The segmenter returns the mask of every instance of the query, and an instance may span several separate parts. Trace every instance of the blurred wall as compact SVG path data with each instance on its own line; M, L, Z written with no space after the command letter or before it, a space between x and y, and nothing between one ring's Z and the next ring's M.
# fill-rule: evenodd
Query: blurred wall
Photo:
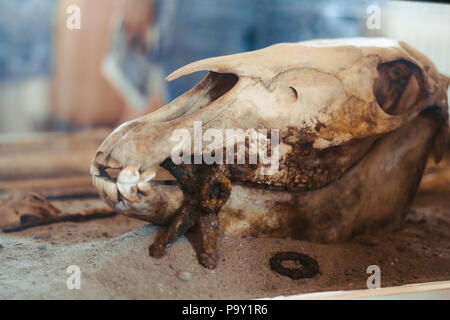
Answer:
M382 14L384 24L383 28L385 36L399 40L403 40L429 57L435 64L439 71L450 76L450 5L446 4L404 1L390 1Z
M76 126L86 126L98 124L108 124L113 123L119 119L124 103L101 74L100 64L109 46L111 26L111 21L115 17L119 0L62 0L59 7L55 38L56 59L55 64L55 72L50 89L50 109L53 119L60 123L59 129L64 129L64 124L68 122ZM78 5L81 10L81 28L72 30L66 28L66 21L70 15L66 11L69 5Z
M449 57L450 51L450 4L445 4L404 1L390 1L382 14L384 23L383 30L386 37L404 41L417 49L429 57L433 62L441 73L450 76L450 61ZM448 88L448 95L450 101L450 88Z
M56 0L0 0L0 133L21 133L40 130L43 126L47 117L48 107L48 84L51 71L51 50L52 32Z

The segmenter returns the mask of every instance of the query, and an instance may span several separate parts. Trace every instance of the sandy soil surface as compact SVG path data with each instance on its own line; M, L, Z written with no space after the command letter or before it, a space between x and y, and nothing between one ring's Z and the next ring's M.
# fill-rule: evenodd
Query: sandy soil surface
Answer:
M350 243L330 245L324 245L286 239L231 239L221 238L219 242L220 262L216 270L206 270L197 263L195 233L182 238L168 250L167 256L159 260L148 257L148 249L157 228L142 222L122 216L79 223L60 223L26 230L12 234L0 233L0 298L89 299L225 299L271 297L301 293L333 290L365 288L368 275L365 271L369 265L378 265L381 269L381 286L388 286L450 279L450 198L447 192L426 192L419 194L402 230L383 236L358 236ZM268 261L277 251L298 251L309 255L319 261L321 273L311 279L293 280L275 273L270 269ZM81 290L69 290L65 284L69 276L65 269L70 265L78 265L81 269ZM85 201L72 201L58 202L59 207L75 210L86 207ZM100 205L100 202L90 201L92 206Z
M381 287L433 281L450 280L450 156L438 166L432 165L428 167L412 209L406 218L403 228L391 234L357 236L349 243L326 245L288 239L220 238L218 250L221 258L216 270L207 270L197 263L197 244L196 235L192 233L178 240L168 251L168 255L161 259L154 259L148 256L148 248L158 228L144 222L122 216L93 220L81 223L67 222L38 227L14 233L0 233L0 299L12 298L67 299L237 299L271 297L311 292L366 288L368 265L378 265L381 269ZM276 273L270 269L269 260L277 251L297 251L311 256L319 262L321 272L312 279L294 280ZM105 206L100 200L77 200L55 201L53 203L68 212L76 212L87 208ZM68 290L66 283L69 276L66 269L69 265L78 265L81 270L81 289Z

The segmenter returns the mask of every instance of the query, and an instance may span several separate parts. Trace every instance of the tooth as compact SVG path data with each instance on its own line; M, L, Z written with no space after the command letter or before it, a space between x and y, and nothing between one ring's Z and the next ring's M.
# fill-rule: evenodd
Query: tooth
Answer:
M110 158L108 161L108 167L114 169L120 169L121 167L121 163L118 161L114 159Z
M137 192L137 188L136 184L123 183L117 182L117 187L122 196L124 197L131 202L134 203L140 202L140 198Z
M93 178L93 183L99 193L102 198L106 197L106 194L104 190L104 182L105 180L99 177L95 176Z
M101 165L103 166L107 166L107 162L105 156L103 152L98 152L96 156L95 161L96 163Z
M147 169L140 175L140 179L137 185L139 191L145 195L149 195L151 192L151 186L150 182L156 175L156 170L154 169Z
M117 186L113 183L109 181L105 181L104 190L108 197L111 201L116 202L118 201L118 195Z
M99 189L100 186L98 180L97 182L98 178L97 176L93 176L92 179L93 185L97 188L95 189Z
M140 175L139 172L139 166L127 166L127 167L121 170L118 176L118 182L121 184L131 184L136 185L136 183L138 183Z
M141 182L148 182L153 179L156 175L156 170L154 169L147 169L141 174L140 179Z
M102 198L107 198L114 202L117 202L118 200L117 188L115 184L100 177L94 176L93 179L93 183Z
M105 167L110 168L116 169L121 168L121 163L115 159L107 157L103 152L98 152L95 159L95 162L97 166L100 165Z
M139 182L137 185L139 191L145 195L149 195L151 192L151 184L148 182Z
M99 176L100 174L100 172L95 162L92 162L90 166L90 174L93 176Z
M93 186L97 189L96 178L97 180L97 178L94 174L92 177L92 182Z
M133 203L140 202L140 198L137 192L137 184L139 181L140 176L139 171L140 166L128 166L121 170L118 176L117 188L122 195L124 197L128 200Z

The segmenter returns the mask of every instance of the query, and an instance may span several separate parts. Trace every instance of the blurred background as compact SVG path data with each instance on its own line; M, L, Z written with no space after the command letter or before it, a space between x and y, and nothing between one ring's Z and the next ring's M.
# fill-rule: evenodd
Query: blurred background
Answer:
M295 42L319 38L372 37L386 37L405 41L431 58L440 72L450 76L450 5L430 2L370 0L84 0L0 0L0 200L8 198L10 189L37 192L65 212L74 213L87 209L105 208L92 184L89 166L97 148L114 127L123 122L155 110L195 85L205 73L198 73L167 83L163 79L177 68L199 59L257 49L281 42ZM383 280L391 276L395 284L427 281L448 280L448 237L445 232L450 217L450 158L448 152L439 165L429 162L412 211L413 217L405 234L409 234L417 251L410 250L403 240L396 242L389 236L389 245L399 244L408 259L395 261L398 273L394 269L390 253L385 256L390 269ZM46 229L52 243L59 237L68 241L89 241L121 234L139 222L128 224L129 220L112 220L109 224L105 219L94 229L83 225L77 229L71 225ZM405 298L449 298L449 291L424 294L422 287L420 293ZM38 287L34 281L27 287L8 272L14 287L31 292ZM175 179L161 168L153 180ZM22 281L24 262L13 262ZM354 282L349 276L349 288L353 288ZM41 268L41 260L31 263ZM429 274L419 274L430 266ZM442 233L435 231L434 226L440 226ZM369 240L369 247L379 245ZM41 259L48 260L45 252ZM49 288L45 280L42 285Z
M64 132L101 126L111 126L156 109L190 88L201 78L202 74L192 75L169 84L163 81L164 77L182 65L206 57L256 49L278 42L307 40L315 38L328 38L366 36L382 36L406 41L430 57L441 72L450 75L450 5L435 3L401 1L325 0L318 1L296 0L223 1L187 0L60 0L0 0L0 132L3 139L42 132Z

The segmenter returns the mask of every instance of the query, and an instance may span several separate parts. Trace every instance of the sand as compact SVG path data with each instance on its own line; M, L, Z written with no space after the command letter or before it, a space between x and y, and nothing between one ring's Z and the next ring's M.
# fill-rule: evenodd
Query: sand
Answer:
M322 291L366 288L367 266L375 264L381 268L381 287L450 279L450 198L447 193L423 192L417 196L414 207L407 217L403 229L388 235L380 236L358 236L351 243L325 245L287 239L223 238L219 239L220 262L216 270L208 270L197 264L195 233L182 238L169 248L167 256L161 259L153 259L148 256L148 247L158 228L137 220L122 216L79 223L61 223L34 228L11 234L0 233L0 298L79 299L240 299L270 297ZM321 273L310 279L293 280L275 273L270 269L268 260L277 251L298 251L309 255L319 261ZM78 265L81 270L81 289L68 290L66 283L68 276L65 269L70 265ZM58 206L72 210L86 206L86 200L78 201L59 201ZM99 206L102 202L90 200L89 206Z
M428 166L412 209L407 216L401 229L389 234L356 236L351 242L328 245L288 239L220 238L218 245L220 260L216 270L207 270L198 264L196 251L198 240L193 232L181 238L168 250L167 256L157 260L148 256L148 247L159 228L141 221L122 216L93 220L81 223L67 222L38 227L14 233L0 233L0 299L219 299L241 299L283 296L304 293L338 290L365 289L368 276L367 267L375 264L381 268L381 287L387 287L415 283L450 280L450 155L437 166L432 164ZM270 269L269 260L277 251L296 251L309 255L319 262L321 272L313 278L296 280L277 274ZM76 212L86 208L105 206L100 200L85 199L52 202L67 212ZM81 270L81 289L68 290L66 283L69 275L66 270L69 265L78 265Z

